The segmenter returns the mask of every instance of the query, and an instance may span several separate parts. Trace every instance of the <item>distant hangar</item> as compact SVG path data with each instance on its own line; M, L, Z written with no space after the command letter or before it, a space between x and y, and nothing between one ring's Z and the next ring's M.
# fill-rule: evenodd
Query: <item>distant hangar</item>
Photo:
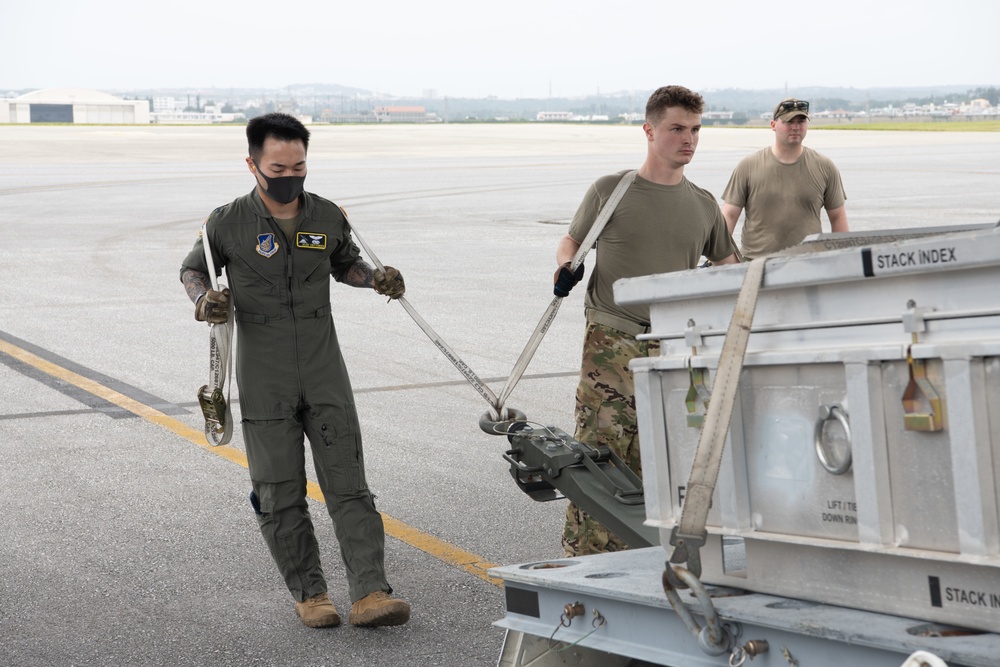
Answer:
M149 100L125 100L110 94L90 89L72 88L53 88L34 91L15 98L0 99L0 123L60 123L83 124L139 124L148 125L150 121Z

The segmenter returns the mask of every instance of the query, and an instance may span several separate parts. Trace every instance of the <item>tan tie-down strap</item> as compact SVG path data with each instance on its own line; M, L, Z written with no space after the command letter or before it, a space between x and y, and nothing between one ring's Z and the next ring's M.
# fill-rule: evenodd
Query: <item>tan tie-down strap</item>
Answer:
M396 299L446 358L451 361L473 387L490 405L492 420L504 420L510 418L505 413L505 402L524 373L531 359L556 316L562 297L555 297L546 310L507 379L504 387L498 397L430 326L404 297ZM594 223L572 260L570 271L576 271L595 242L629 187L634 182L637 171L630 171L623 176L596 218ZM379 270L384 270L384 266L352 224L353 235Z
M218 446L227 444L231 439L233 431L233 418L229 399L231 382L232 352L232 336L235 325L234 316L234 302L231 297L228 304L228 318L225 324L210 324L210 356L209 383L201 387L198 393L198 398L205 421L204 431L209 445ZM219 292L215 266L207 234L207 224L202 227L201 236L212 289Z
M757 258L749 263L725 338L704 424L695 455L679 522L672 531L670 543L674 548L669 561L674 565L687 564L687 570L697 577L701 574L700 550L707 538L706 526L709 509L720 469L721 462L760 287L762 283L766 258ZM684 582L673 575L670 582L679 588L687 587ZM672 568L667 568L668 577L673 574Z

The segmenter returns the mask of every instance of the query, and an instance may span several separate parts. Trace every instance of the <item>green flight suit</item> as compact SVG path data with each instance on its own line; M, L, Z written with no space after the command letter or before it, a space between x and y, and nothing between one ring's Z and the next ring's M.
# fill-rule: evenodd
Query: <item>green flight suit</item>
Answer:
M310 443L319 484L324 494L346 568L351 598L354 602L377 590L391 591L384 573L384 527L365 479L361 434L349 377L340 349L331 313L330 277L341 281L360 255L343 212L332 202L307 192L302 195L300 221L295 237L288 242L255 191L213 211L207 222L207 235L217 272L225 266L238 329L236 367L244 437L261 532L290 592L298 602L327 590L306 498L304 435ZM201 237L182 264L182 269L208 273Z

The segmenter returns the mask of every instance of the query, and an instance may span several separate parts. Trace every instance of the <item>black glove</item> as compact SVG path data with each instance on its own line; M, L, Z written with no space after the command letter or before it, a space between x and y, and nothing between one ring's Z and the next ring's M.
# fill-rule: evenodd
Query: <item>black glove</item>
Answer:
M397 299L403 296L405 292L405 285L402 277L398 270L390 266L385 266L384 271L376 269L373 275L374 280L373 287L376 292L382 295L387 296L391 299Z
M582 261L575 272L570 272L571 262L566 262L557 269L554 276L554 287L553 292L556 297L566 297L572 289L582 278L584 274L584 265Z
M196 303L195 320L202 321L212 324L223 324L227 322L228 318L228 308L230 296L230 289L226 288L221 291L210 290L201 296Z

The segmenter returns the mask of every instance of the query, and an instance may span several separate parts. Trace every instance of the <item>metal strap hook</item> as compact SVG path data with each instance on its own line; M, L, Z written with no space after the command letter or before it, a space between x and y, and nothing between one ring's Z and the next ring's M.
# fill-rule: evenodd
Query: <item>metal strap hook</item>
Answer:
M709 655L721 655L731 651L734 644L734 638L722 624L709 594L698 578L685 568L668 563L662 577L662 587L672 607L684 624L696 639L704 652ZM675 578L680 580L692 591L701 607L701 612L705 619L705 626L701 628L681 599L677 589L671 582Z

